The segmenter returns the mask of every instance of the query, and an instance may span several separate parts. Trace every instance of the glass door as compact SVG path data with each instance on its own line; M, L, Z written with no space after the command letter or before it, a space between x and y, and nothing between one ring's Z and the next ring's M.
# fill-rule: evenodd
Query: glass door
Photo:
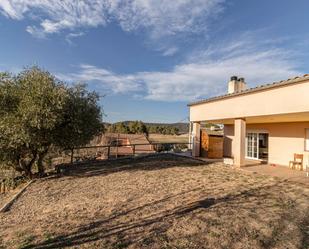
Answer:
M268 143L269 135L266 133L259 133L258 150L258 155L259 159L264 161L268 161Z
M246 154L247 158L256 159L258 159L258 133L247 133L247 144L246 148L247 148Z

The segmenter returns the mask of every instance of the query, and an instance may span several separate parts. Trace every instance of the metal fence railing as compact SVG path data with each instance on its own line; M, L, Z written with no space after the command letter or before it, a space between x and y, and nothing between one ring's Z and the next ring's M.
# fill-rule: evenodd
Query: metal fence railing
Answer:
M55 164L66 163L71 163L83 161L88 160L105 160L109 159L114 158L133 156L145 154L164 153L170 152L177 153L183 153L191 155L191 149L190 143L142 143L140 144L126 144L110 145L88 146L75 148L70 150L66 150L60 158Z

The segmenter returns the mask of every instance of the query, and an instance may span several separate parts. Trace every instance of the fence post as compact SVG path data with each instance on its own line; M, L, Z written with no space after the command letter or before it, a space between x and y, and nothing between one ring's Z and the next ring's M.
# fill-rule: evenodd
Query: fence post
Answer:
M133 156L135 156L135 145L133 143L132 147L133 145L132 151L133 149Z
M110 157L110 146L108 146L107 159L111 158Z
M116 145L116 158L118 158L118 147L120 135L118 132L117 136Z
M74 150L75 149L71 149L71 164L73 164Z

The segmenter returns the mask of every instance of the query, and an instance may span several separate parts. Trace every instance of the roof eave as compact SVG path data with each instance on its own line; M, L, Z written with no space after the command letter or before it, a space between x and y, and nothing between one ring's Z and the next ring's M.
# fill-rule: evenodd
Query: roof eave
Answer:
M230 98L235 97L242 95L249 94L261 91L270 90L270 89L282 87L298 83L304 82L309 80L309 74L305 74L305 75L301 77L297 77L283 81L271 83L269 84L258 86L254 88L252 88L236 93L223 95L210 98L193 102L192 102L186 105L189 107L201 104L213 102L223 100Z

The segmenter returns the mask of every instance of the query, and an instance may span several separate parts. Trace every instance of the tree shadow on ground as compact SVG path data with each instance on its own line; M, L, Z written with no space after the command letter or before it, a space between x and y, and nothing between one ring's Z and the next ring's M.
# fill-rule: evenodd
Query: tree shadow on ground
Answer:
M306 212L305 219L301 222L300 226L302 233L302 240L301 245L302 245L301 249L308 249L309 247L309 210L304 211Z
M52 179L56 177L66 176L79 177L89 177L102 175L106 175L123 171L133 171L146 170L150 171L155 170L160 170L165 168L180 167L190 167L206 165L207 163L203 161L176 155L170 154L157 154L144 157L131 158L127 158L115 160L96 161L80 163L71 165L72 164L64 164L58 166L58 172L61 172L55 176L48 178Z
M129 241L131 243L139 241L146 237L151 237L152 235L162 233L166 231L165 225L161 224L160 226L160 222L171 217L179 216L179 217L198 209L206 209L216 204L215 199L212 198L190 203L184 206L146 217L141 220L130 222L119 222L115 224L111 224L113 220L129 213L134 210L128 211L122 214L114 216L110 218L98 221L79 227L77 231L69 234L59 236L36 245L29 245L23 249L61 248L68 246L76 246L106 238L114 236L123 237L123 233L134 230L134 240ZM149 227L156 223L159 226Z
M216 208L223 205L225 209L235 210L233 209L238 206L238 212L249 211L253 213L256 211L259 201L270 197L269 191L274 190L278 187L276 184L262 187L254 188L239 193L218 198L201 198L197 201L189 202L185 201L182 205L172 208L157 212L155 208L153 210L154 213L141 217L134 213L146 212L146 208L154 207L167 201L173 202L174 197L187 199L187 195L199 190L199 188L188 191L152 202L127 210L116 212L109 217L92 222L78 227L76 231L54 237L40 243L26 246L25 249L62 248L69 246L78 246L98 241L105 243L104 241L110 241L113 237L117 242L122 241L125 246L143 241L159 235L164 237L166 232L173 225L173 218L175 219L186 217L194 212L196 214L206 212L211 209ZM274 233L269 237L262 238L263 242L262 248L273 248L278 241L273 239L276 234L283 234L286 230L288 224L279 223L276 227L273 228ZM272 203L264 203L261 208L266 209L271 207ZM282 219L286 218L288 214L284 211L279 218ZM308 242L304 232L303 239L304 244ZM124 219L135 214L134 219ZM262 219L257 222L264 222Z

